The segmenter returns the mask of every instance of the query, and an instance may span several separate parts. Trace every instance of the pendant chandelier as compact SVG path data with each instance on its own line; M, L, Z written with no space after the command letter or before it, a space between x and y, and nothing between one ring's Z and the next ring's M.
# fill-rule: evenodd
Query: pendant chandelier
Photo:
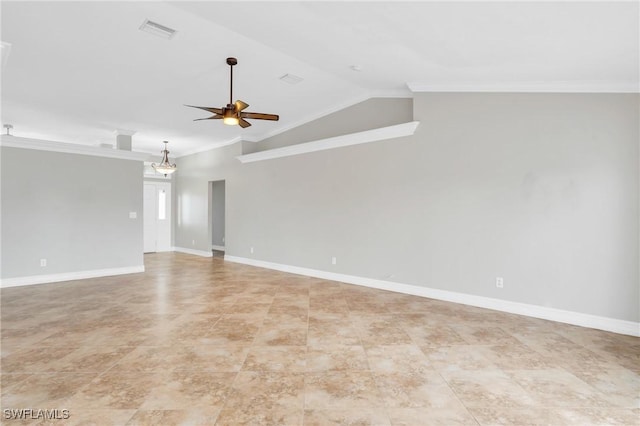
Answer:
M152 168L158 173L164 174L165 177L170 174L174 173L176 171L177 167L175 163L170 163L168 156L169 152L167 148L168 141L162 141L165 145L164 150L160 152L163 154L163 158L161 164L152 163Z

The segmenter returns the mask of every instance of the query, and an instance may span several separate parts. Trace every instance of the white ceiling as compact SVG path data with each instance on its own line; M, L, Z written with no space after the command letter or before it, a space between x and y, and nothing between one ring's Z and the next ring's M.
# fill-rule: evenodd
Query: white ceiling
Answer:
M1 40L12 45L2 72L2 122L14 124L13 135L84 144L114 143L116 129L134 130L134 150L156 153L162 149L162 140L169 140L172 155L183 155L244 139L256 141L373 96L411 96L411 90L586 91L638 92L639 79L639 2L519 2L389 2L242 2L0 2L2 18ZM228 56L236 56L239 62L234 71L234 98L250 103L250 111L280 114L280 122L252 121L252 128L227 127L217 120L191 121L209 114L182 106L186 104L220 107L228 102ZM137 30L146 18L179 31L169 41ZM304 78L303 82L293 86L278 79L287 72ZM356 64L362 71L350 69Z

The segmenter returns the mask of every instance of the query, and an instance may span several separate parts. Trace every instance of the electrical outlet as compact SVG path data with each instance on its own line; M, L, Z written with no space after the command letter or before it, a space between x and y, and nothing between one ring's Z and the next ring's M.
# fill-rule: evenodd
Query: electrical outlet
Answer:
M192 240L192 246L195 246L195 240Z
M40 259L40 266L42 267L46 267L47 265L47 259Z
M499 288L503 288L504 286L504 281L503 277L496 277L496 287Z
M332 257L332 265L336 265L337 264L337 260L336 257Z
M254 252L254 247L250 247L250 253L253 254Z

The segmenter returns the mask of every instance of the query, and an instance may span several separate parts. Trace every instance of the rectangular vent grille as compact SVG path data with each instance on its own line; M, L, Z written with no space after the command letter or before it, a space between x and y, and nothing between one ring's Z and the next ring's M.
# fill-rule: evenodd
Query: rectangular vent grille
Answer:
M171 39L175 35L177 31L168 27L146 19L143 23L139 28L141 30L154 35L167 39Z

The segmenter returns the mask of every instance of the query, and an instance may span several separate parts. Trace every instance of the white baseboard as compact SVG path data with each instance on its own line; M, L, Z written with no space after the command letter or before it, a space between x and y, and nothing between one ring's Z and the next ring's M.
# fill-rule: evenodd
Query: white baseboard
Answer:
M205 257L212 257L213 255L211 251L198 250L180 247L173 247L173 251L189 254Z
M213 245L211 245L211 249L214 250L221 251L225 251L225 246Z
M7 278L0 280L0 287L4 288L11 287L58 282L75 280L111 276L136 273L140 273L146 271L143 264L138 266L103 269L97 270L81 271L53 274Z
M492 298L424 287L337 273L281 264L253 259L234 256L225 255L224 260L291 273L379 289L468 305L569 324L640 337L640 323L540 306Z

